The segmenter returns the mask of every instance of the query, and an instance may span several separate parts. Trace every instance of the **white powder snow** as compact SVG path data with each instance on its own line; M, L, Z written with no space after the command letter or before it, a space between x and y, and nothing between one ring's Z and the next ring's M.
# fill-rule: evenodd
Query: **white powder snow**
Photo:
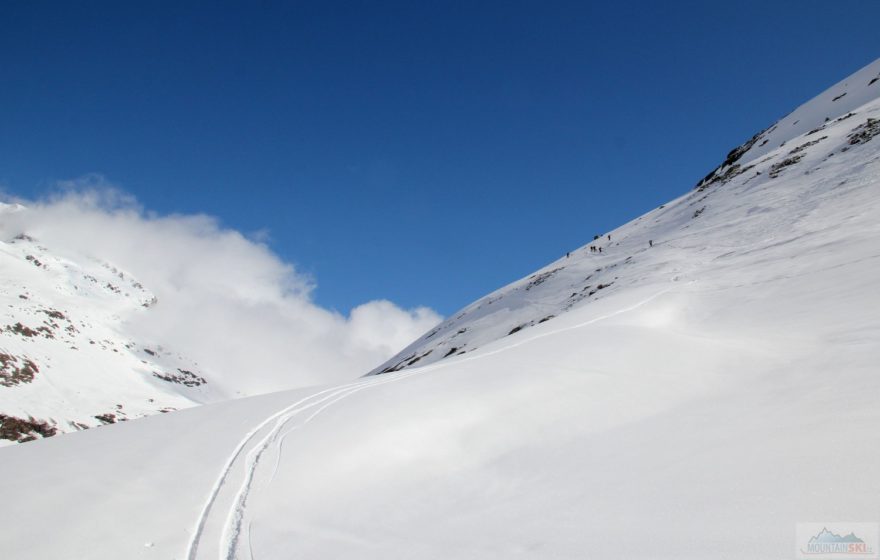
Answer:
M812 120L784 146L739 158L741 173L689 193L595 241L602 254L584 248L474 303L379 369L400 369L337 386L244 399L2 450L0 491L13 506L1 511L0 555L17 558L443 558L786 558L794 556L796 523L821 520L879 521L880 494L880 376L880 139L851 143L851 135L880 117L880 84L861 84L862 71L844 82L875 90L847 93L865 104L840 105L825 93L798 110Z

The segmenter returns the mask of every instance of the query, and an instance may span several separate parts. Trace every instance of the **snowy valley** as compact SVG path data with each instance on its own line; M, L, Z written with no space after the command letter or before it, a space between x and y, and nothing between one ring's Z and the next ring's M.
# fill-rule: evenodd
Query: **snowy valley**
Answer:
M814 98L729 154L722 164L680 197L602 236L464 308L371 372L352 372L352 382L221 402L2 449L0 491L14 506L1 511L0 555L5 558L186 559L371 558L791 558L795 523L825 519L880 520L880 405L880 99L880 59ZM147 311L154 297L128 274L104 263L74 263L48 257L37 238L2 239L0 256L18 280L0 285L4 300L1 392L4 414L47 419L60 405L43 399L77 390L51 375L67 360L97 363L89 405L70 412L64 421L96 424L101 414L132 417L211 400L211 377L183 355L107 328L110 318ZM71 297L94 301L89 314L74 313ZM36 285L63 286L50 301ZM26 393L41 383L54 385L29 401Z

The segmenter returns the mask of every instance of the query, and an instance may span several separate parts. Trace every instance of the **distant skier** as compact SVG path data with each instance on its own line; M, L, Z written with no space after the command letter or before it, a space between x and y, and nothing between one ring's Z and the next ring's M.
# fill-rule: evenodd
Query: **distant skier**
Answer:
M653 240L649 240L649 247L653 247Z
M570 252L567 252L566 254L566 258L569 258L570 256Z
M598 247L598 252L601 253L602 253L602 248L600 247Z
M611 235L610 234L608 235L607 236L608 241L611 241Z

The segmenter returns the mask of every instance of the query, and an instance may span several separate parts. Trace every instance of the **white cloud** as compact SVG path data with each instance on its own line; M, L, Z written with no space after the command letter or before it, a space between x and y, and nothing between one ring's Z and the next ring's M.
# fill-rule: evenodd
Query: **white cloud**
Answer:
M369 371L440 321L441 317L430 308L403 309L386 300L363 303L346 316L319 306L309 298L315 282L278 257L258 237L250 238L220 226L215 218L203 215L157 215L143 211L132 197L108 187L98 175L85 180L64 184L61 194L42 201L20 201L27 209L9 215L0 228L4 237L25 231L55 251L72 258L97 257L127 271L158 296L159 304L129 322L130 333L187 354L224 385L246 394L352 379Z

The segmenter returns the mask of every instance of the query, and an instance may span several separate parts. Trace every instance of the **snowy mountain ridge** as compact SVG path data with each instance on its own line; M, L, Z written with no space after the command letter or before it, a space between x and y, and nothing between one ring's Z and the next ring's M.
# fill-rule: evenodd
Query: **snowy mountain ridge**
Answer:
M717 177L727 170L726 165L738 163L743 166L776 150L795 138L811 136L823 130L834 120L849 118L860 107L878 98L877 89L880 85L880 63L874 61L800 106L796 109L728 154L727 160L713 172Z

